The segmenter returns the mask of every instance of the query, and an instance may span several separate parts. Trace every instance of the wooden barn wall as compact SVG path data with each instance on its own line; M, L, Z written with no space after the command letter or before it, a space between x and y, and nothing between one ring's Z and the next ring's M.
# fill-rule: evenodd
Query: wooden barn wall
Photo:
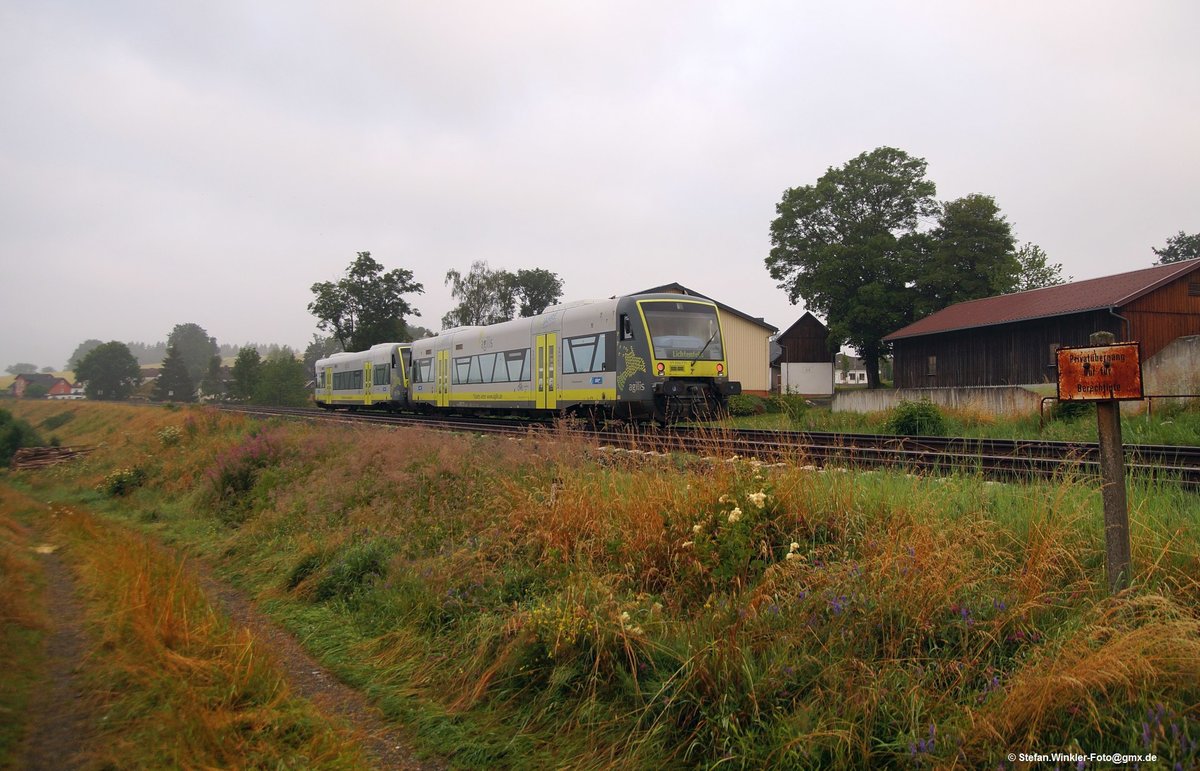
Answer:
M784 351L779 361L793 363L818 362L832 362L832 355L828 346L828 330L817 319L809 319L807 323L800 324L798 329L790 330L775 341Z
M1086 345L1090 334L1099 330L1110 331L1119 336L1123 333L1120 320L1103 311L1091 312L899 340L894 343L894 387L909 388L1032 384L1055 381L1057 376L1052 364L1051 345ZM936 375L928 375L928 356L936 356Z
M1178 337L1200 334L1200 270L1192 273L1124 306L1120 313L1129 319L1133 338L1142 342L1142 359L1147 359L1160 351Z

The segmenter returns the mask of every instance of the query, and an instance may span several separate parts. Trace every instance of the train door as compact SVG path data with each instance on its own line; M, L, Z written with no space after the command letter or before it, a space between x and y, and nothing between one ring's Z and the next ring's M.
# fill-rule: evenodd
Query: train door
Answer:
M333 367L324 367L324 381L325 403L332 405L333 403Z
M535 378L536 392L536 407L540 409L557 409L557 358L556 354L557 344L557 334L551 333L536 336Z
M436 404L440 407L448 407L449 403L450 359L449 350L441 350L437 352L436 371L436 389L437 395Z
M374 385L373 380L373 364L369 361L365 361L363 367L363 383L364 405L369 406L372 404L372 398Z

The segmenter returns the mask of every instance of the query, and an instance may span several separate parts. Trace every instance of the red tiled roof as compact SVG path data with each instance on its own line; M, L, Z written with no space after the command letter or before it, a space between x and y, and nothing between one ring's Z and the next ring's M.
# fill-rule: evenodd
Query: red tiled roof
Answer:
M938 333L1070 314L1122 306L1200 267L1200 258L1104 277L959 303L934 313L884 337L884 342Z

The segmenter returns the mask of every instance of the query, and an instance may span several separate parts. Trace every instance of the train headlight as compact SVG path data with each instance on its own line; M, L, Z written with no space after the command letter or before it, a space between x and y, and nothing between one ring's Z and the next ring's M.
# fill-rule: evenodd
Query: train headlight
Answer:
M724 373L724 369L723 364L719 363L716 366L716 371L718 376L722 376Z
M665 372L665 364L661 362L657 364L657 373L659 376L663 376Z

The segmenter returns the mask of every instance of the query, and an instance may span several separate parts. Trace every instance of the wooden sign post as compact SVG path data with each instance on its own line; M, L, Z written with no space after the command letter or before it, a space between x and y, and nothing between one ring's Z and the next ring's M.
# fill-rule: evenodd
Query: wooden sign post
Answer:
M1108 332L1096 332L1089 337L1090 347L1060 348L1057 353L1058 373L1058 397L1060 401L1096 401L1106 541L1106 568L1110 592L1114 594L1129 586L1131 575L1131 556L1127 499L1119 404L1123 400L1139 400L1143 398L1139 343L1115 343L1115 336Z

